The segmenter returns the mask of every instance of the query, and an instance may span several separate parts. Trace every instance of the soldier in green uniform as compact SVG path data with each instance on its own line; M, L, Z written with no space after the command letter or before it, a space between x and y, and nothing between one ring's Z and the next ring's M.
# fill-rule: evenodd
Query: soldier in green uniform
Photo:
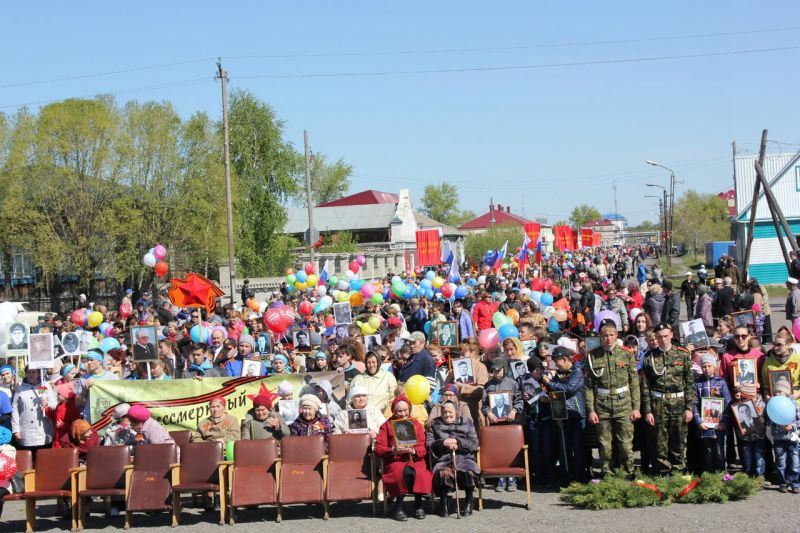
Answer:
M688 350L672 345L673 331L667 324L659 324L654 329L658 347L649 350L645 356L642 369L642 408L647 424L654 427L657 455L657 466L659 475L668 475L671 470L683 471L685 467L685 458L687 425L693 418L694 392L691 356Z
M589 423L598 425L598 436L603 475L610 473L612 453L616 461L629 475L633 475L633 422L640 418L640 393L636 359L633 353L622 347L617 345L618 332L614 323L610 322L600 327L601 346L591 351L587 356L587 370L585 388L586 405Z

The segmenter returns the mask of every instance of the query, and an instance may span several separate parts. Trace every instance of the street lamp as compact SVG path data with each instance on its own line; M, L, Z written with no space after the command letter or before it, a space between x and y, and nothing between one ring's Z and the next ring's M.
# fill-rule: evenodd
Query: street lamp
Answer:
M659 202L662 207L662 217L661 215L663 237L662 242L663 253L667 256L669 263L669 255L667 245L669 241L667 236L668 234L668 201L666 188L656 184L648 184L645 185L649 187L654 187L662 189L663 197Z
M663 221L665 220L664 213L664 206L663 201L661 196L653 195L645 195L644 197L654 198L658 200L659 208L659 217L662 222L661 228L663 229ZM663 248L663 237L659 237L658 241L659 247Z
M646 160L645 162L650 165L662 168L670 172L670 181L669 208L665 211L668 215L668 223L667 242L668 246L667 251L667 256L668 264L671 265L672 240L672 236L674 216L674 192L676 180L675 172L670 168L651 160ZM666 196L666 189L663 188Z

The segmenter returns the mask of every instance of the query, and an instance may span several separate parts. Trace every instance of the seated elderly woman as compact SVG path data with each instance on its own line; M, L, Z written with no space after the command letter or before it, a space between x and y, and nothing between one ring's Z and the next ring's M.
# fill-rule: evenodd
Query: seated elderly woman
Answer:
M141 405L133 405L127 411L126 417L130 420L132 430L136 432L135 440L137 444L167 444L175 442L171 435L162 425L152 418L149 410L145 407Z
M300 399L300 413L296 420L289 425L291 435L296 436L306 436L321 435L325 437L325 447L327 452L327 437L332 433L332 429L330 421L327 416L321 415L320 410L322 403L316 395L312 394L304 394Z
M460 515L467 516L472 515L474 487L480 482L480 470L476 461L476 452L478 448L478 437L472 420L459 415L458 408L454 402L447 400L441 404L441 416L433 419L428 430L426 443L435 462L433 466L433 484L441 499L440 516L449 517L450 511L446 494L457 486L465 491L465 501Z
M240 424L238 419L232 415L225 413L226 402L224 398L220 397L215 397L210 400L209 405L210 416L198 422L197 430L193 434L191 438L191 442L204 441L210 441L224 442L240 440L241 436Z
M254 440L275 438L280 439L290 433L289 427L281 417L275 408L276 404L273 402L273 398L265 395L258 395L253 398L253 408L246 415L241 425L241 438L244 440Z
M469 405L458 400L458 389L456 385L452 383L441 387L441 402L433 405L429 414L429 416L425 424L425 428L429 428L434 420L435 419L440 417L442 413L442 407L445 402L453 402L456 406L458 416L467 419L472 420L472 417Z
M422 506L422 498L431 491L432 477L425 461L426 454L425 433L422 425L416 418L411 418L411 402L404 396L397 396L392 403L392 416L381 426L375 445L375 454L384 460L383 481L389 497L396 498L393 513L394 520L407 521L403 508L403 499L407 493L413 493L415 500L415 517L423 520L426 516Z
M76 448L79 453L79 460L82 465L85 461L86 455L89 448L100 445L100 440L98 435L88 422L82 419L78 419L72 422L67 440L63 438L60 444L62 448Z
M336 416L334 420L334 433L338 434L347 433L362 433L367 431L373 439L376 438L380 428L386 420L382 413L374 405L370 405L368 401L369 393L367 387L360 385L355 385L350 390L350 407L345 410L341 410ZM362 419L361 409L365 412L365 420Z

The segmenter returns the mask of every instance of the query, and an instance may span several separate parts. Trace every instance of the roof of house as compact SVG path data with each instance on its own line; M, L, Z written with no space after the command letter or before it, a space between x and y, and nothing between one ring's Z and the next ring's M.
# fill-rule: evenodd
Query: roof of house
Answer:
M364 205L355 210L348 206L326 207L317 207L313 208L314 227L320 232L340 231L352 231L378 229L389 229L396 210L396 203L381 203L380 204ZM287 208L287 221L284 227L284 234L303 234L308 228L308 208Z
M415 219L420 229L426 229L441 228L444 236L460 236L464 235L464 232L454 227L437 221L420 212L415 210L414 213Z
M507 224L518 224L520 225L532 222L532 221L504 210L499 210L493 209L484 214L473 219L459 226L459 230L483 229L492 226L492 219L494 219L494 224L498 225Z
M606 226L613 225L613 221L606 219L601 219L597 220L594 220L583 223L583 227L591 228L592 227Z
M396 204L399 200L399 195L397 194L372 190L365 190L348 196L318 205L317 207L330 207L364 205L383 204Z

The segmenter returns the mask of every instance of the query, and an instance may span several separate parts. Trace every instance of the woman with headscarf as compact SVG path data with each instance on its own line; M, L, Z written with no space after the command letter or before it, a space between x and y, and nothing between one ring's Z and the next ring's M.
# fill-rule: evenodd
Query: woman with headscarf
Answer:
M325 448L327 453L327 437L332 433L332 429L330 421L327 417L321 415L320 410L322 403L316 395L312 394L304 394L300 399L300 413L296 420L289 425L291 435L296 436L305 436L322 435L325 439Z
M334 420L334 434L354 433L349 426L351 414L351 410L366 410L366 415L367 428L372 439L376 438L381 426L386 420L382 413L373 405L369 405L369 399L370 393L366 386L360 385L356 385L351 388L349 393L350 401L350 408L339 411Z
M272 374L291 374L291 369L288 357L283 354L278 353L274 355L272 361Z
M712 313L713 301L713 297L708 286L701 283L698 287L698 293L699 297L696 306L694 316L695 319L699 318L703 320L703 324L708 330L714 326Z
M253 408L248 411L241 425L241 436L242 440L251 440L268 439L272 438L279 439L290 434L290 429L278 412L272 397L264 395L258 395L253 398Z
M101 442L103 446L126 445L131 445L136 444L137 432L132 428L131 421L128 415L131 405L124 403L117 405L114 409L112 416L112 422L106 428Z
M473 513L473 490L480 480L480 470L476 460L476 453L479 444L477 434L472 420L459 415L458 408L454 402L447 400L441 404L441 416L434 418L428 430L426 443L434 461L433 470L433 484L441 499L440 516L447 517L450 513L446 494L457 486L465 491L465 502L460 514L467 517ZM454 465L452 452L456 452Z
M425 461L426 452L424 428L420 422L410 417L411 411L411 403L406 396L397 396L391 404L392 416L381 426L375 445L375 454L384 461L383 474L384 486L390 497L395 498L393 516L396 521L407 521L403 508L403 501L406 494L413 493L415 500L415 518L422 519L426 517L422 504L422 497L431 492L432 476ZM416 443L412 445L406 444L399 445L395 433L393 423L399 420L410 421L413 425L415 431Z
M450 402L456 405L458 417L468 419L472 421L472 415L469 406L464 402L460 402L458 398L458 389L454 383L450 383L441 388L441 401L432 405L429 416L425 424L426 429L430 427L434 420L442 415L442 408L445 402Z
M379 411L384 411L394 398L397 387L397 381L394 375L382 369L379 355L375 352L371 351L367 353L365 361L365 372L354 377L351 383L351 387L362 386L368 390L369 394L368 401L369 405L376 407Z
M85 461L87 452L90 447L98 446L101 442L97 433L86 420L81 419L73 420L69 433L61 441L61 447L66 448L77 448L79 455L79 460L82 465Z
M237 418L225 412L226 402L223 397L215 397L210 400L209 405L210 416L198 422L198 427L191 437L191 441L213 441L225 443L226 442L240 440L241 436L240 424Z

